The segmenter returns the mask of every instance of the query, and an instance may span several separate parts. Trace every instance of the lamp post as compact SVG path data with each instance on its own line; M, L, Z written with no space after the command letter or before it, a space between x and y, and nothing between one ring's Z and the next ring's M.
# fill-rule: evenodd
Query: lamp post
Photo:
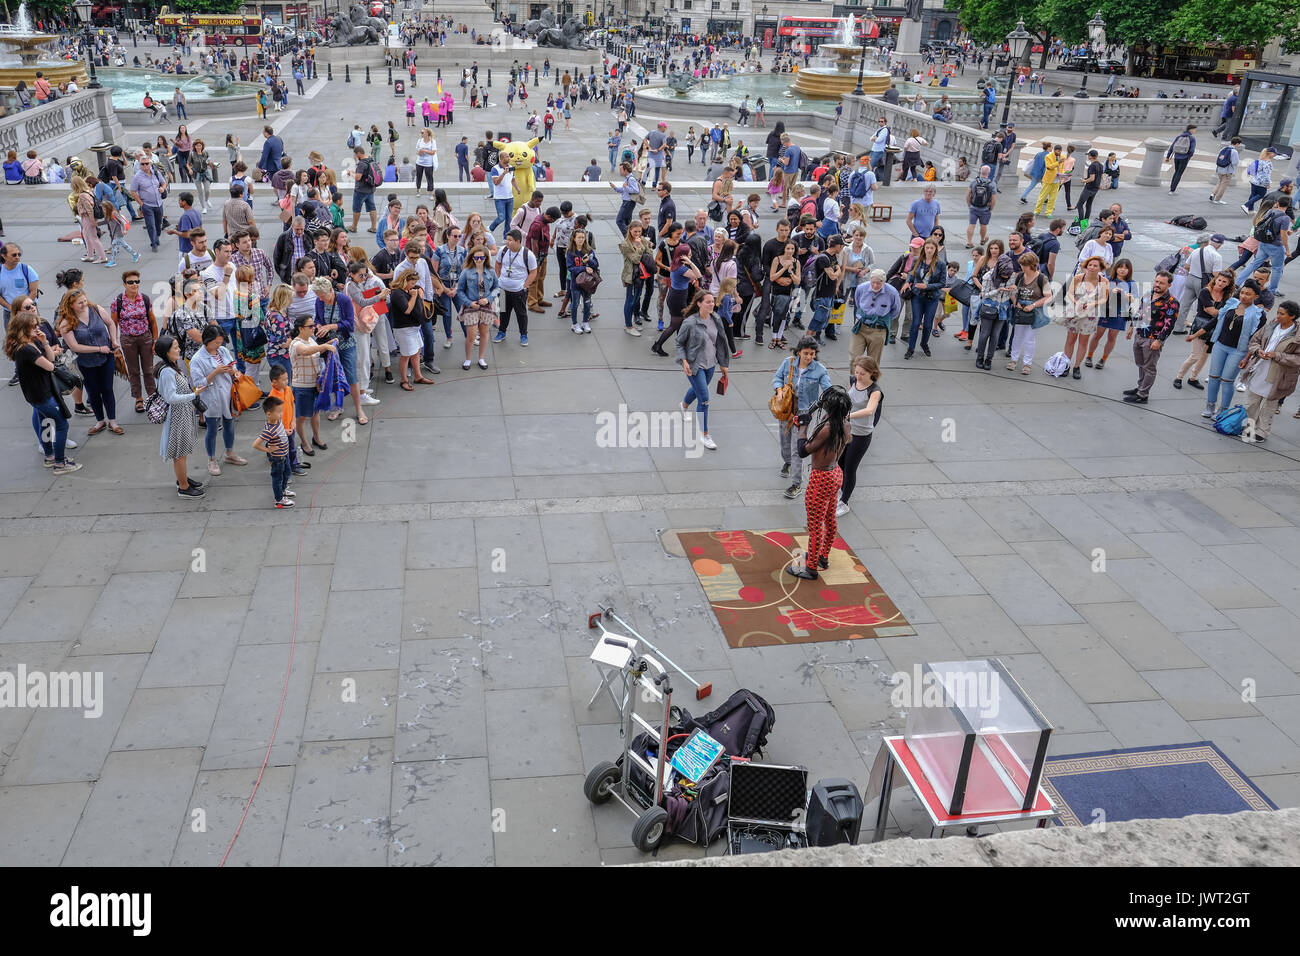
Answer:
M863 86L863 81L865 62L865 58L869 39L867 30L863 30L861 40L861 50L858 75L856 87L853 91L853 95L860 96L866 95ZM849 18L850 26L853 22L852 17Z
M1009 117L1009 110L1015 83L1017 66L1024 55L1033 37L1024 27L1023 17L1012 32L1007 35L1006 40L1011 60L1008 78L1008 87L1000 124L1001 130L1005 133Z
M72 7L85 35L87 61L89 68L89 89L100 89L102 85L98 82L94 63L94 39L90 29L91 9L91 0L76 0Z
M1095 52L1097 45L1103 41L1106 24L1099 11L1086 25L1089 31L1090 43L1089 50ZM1084 56L1082 64L1082 80L1080 88L1073 96L1083 98L1090 96L1087 91L1088 69L1088 58Z

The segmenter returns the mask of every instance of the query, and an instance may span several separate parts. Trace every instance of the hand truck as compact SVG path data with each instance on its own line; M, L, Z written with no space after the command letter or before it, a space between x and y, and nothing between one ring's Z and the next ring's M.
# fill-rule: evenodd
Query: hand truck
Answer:
M599 611L588 616L588 629L599 629L601 633L601 640L608 644L619 646L618 639L626 635L635 638L637 650L644 648L653 654L656 660L669 667L695 688L696 700L703 700L712 693L712 682L702 683L696 680L670 659L654 645L637 633L630 624L615 613L613 608L598 604ZM610 632L604 622L612 621L623 629L623 633Z

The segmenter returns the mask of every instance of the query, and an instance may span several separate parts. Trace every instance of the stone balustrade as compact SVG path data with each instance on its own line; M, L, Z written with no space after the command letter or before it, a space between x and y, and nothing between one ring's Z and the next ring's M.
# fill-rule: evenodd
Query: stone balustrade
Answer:
M82 91L30 109L0 117L0 155L12 149L22 156L31 148L43 157L54 155L64 156L85 151L92 143L120 141L123 134L122 126L112 108L110 89Z
M1120 97L1029 96L1016 93L1011 102L1011 119L1021 127L1035 129L1086 131L1105 129L1181 130L1191 122L1205 128L1217 125L1223 99L1124 98ZM982 116L982 101L976 96L959 96L948 93L954 122L977 127ZM1245 121L1245 129L1270 129L1277 107L1275 101L1262 110L1252 111ZM925 90L926 115L931 115L944 93L936 88ZM999 89L999 99L991 119L1000 121L1005 93ZM906 97L899 106L912 115L922 115L910 110ZM872 101L883 103L878 97L871 97Z

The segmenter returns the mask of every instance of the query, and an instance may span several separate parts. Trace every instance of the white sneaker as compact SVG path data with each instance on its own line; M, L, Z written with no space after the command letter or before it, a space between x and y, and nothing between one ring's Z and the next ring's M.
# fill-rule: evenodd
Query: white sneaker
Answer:
M585 333L591 333L592 331L589 323L583 321L582 326L582 331Z
M842 516L850 511L850 506L845 502L841 501L837 503L836 512L836 517Z
M376 405L381 404L381 400L367 393L360 396L360 403L363 405Z
M710 436L706 435L702 435L700 441L704 448L711 450L716 450L717 446Z
M572 332L576 334L582 334L582 329L580 325L574 324L571 328Z
M625 332L630 335L638 337L642 335L642 333L640 329L634 326L625 328Z
M78 447L78 443L74 441L71 437L68 437L65 442L65 447L69 449L74 449Z
M1235 387L1236 392L1243 392L1247 391L1247 387L1244 381L1239 381Z
M452 340L449 338L444 341L444 349L450 349L453 344Z

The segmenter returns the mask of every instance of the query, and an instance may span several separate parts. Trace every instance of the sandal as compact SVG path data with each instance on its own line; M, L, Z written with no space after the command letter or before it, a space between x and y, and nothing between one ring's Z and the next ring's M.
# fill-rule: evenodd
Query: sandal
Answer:
M413 391L415 390L413 386L410 382L406 381L402 381L400 384L400 389L408 391Z
M364 417L359 416L356 421L359 426L364 426L369 424L369 419Z
M124 430L121 426L117 425L110 425L108 429L110 432L116 435L124 435Z
M108 427L106 422L100 422L90 428L87 432L88 436L93 436L98 434L105 430Z
M338 411L333 411L327 414L327 420L332 422L337 420L341 413Z
M145 406L142 400L137 399L135 403L135 409L136 413L143 413L145 410Z
M434 380L426 378L417 378L412 381L416 384L426 384L433 385L437 383Z

